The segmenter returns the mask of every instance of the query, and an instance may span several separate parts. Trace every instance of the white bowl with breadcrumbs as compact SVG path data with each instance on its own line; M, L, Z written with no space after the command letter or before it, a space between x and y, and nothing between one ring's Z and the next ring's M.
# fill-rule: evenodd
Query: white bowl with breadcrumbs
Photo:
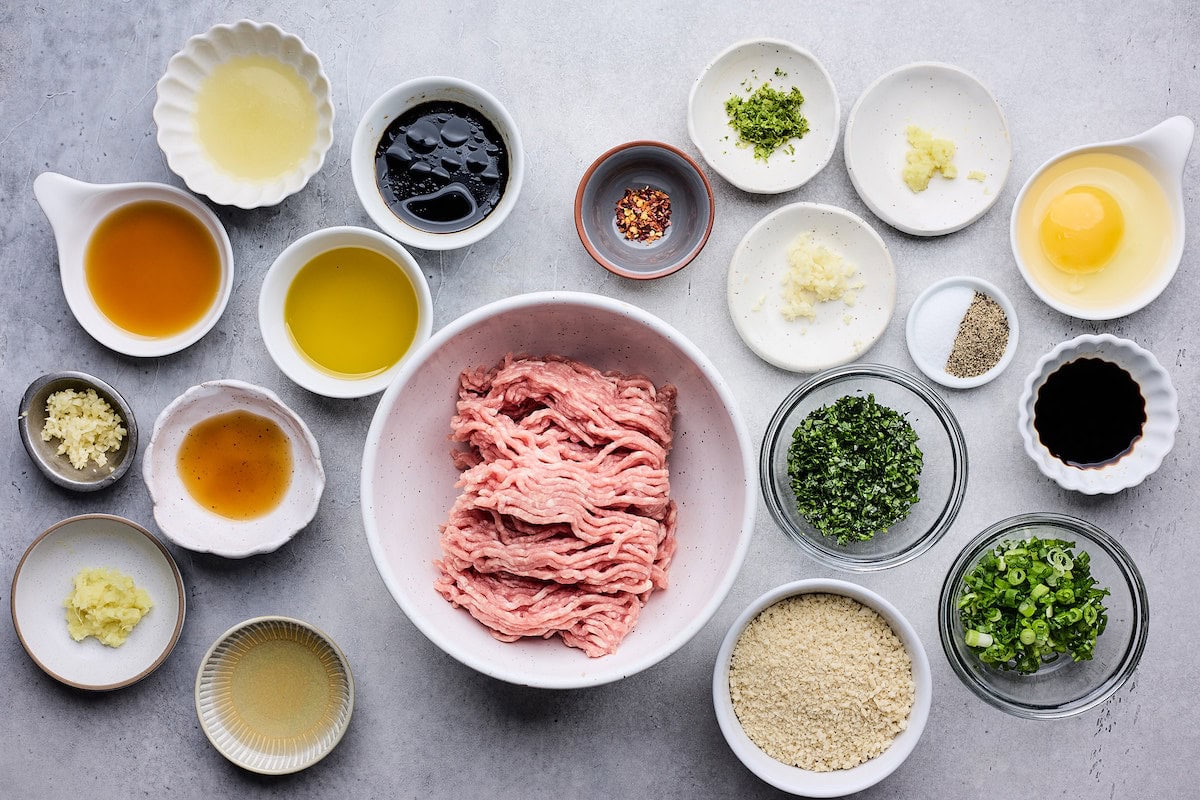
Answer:
M779 586L758 598L738 617L722 643L714 670L713 693L717 720L729 745L741 762L762 780L783 791L809 797L839 797L862 791L883 780L900 766L917 745L929 715L932 692L931 672L926 652L914 628L894 606L879 595L856 584L832 579L807 579ZM748 729L772 740L771 747L790 741L826 737L845 747L845 731L815 730L800 725L790 732L785 726L804 717L773 701L773 696L756 694L744 673L749 669L758 670L766 691L802 691L804 660L784 655L786 644L762 653L748 649L739 667L739 698L747 720L739 720L731 689L731 669L735 648L748 626L764 612L782 601L810 595L833 595L833 606L845 605L845 597L875 612L901 643L911 663L911 707L904 722L895 697L908 698L907 689L896 685L887 715L902 728L879 754L854 766L823 771L798 767L772 757L752 739ZM853 704L854 679L825 673L818 682L830 701L837 700ZM899 681L903 671L903 656L889 656L877 646L870 654L862 653L862 658L874 658ZM853 660L835 664L826 656L821 669L849 668ZM788 678L779 676L778 669L797 670L794 684L787 688ZM770 637L787 636L787 632L774 622ZM873 692L885 693L890 688L882 680ZM811 748L807 751L825 758L830 751ZM756 646L781 639L759 638ZM806 628L804 637L791 637L798 642L812 632ZM815 698L805 696L804 703L811 705ZM855 761L854 752L841 755ZM836 617L829 622L840 628ZM888 706L886 699L875 708ZM815 709L806 716L820 715Z

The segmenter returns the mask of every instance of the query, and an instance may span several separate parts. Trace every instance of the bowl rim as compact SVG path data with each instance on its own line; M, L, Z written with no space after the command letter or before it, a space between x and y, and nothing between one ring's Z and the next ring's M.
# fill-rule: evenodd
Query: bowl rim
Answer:
M899 231L915 236L928 237L942 236L964 229L980 219L996 204L1011 173L1012 155L1011 132L1003 109L992 92L976 75L954 64L932 60L923 60L901 65L886 72L877 78L860 93L849 113L843 137L843 153L851 183L859 197L875 216ZM917 69L937 69L958 74L976 84L991 102L999 118L1005 139L1008 143L1002 180L979 211L966 219L938 227L923 228L903 222L895 217L871 198L870 194L861 187L857 170L854 165L854 149L850 145L850 136L865 99L879 88L885 81L893 79L903 73Z
M978 277L967 275L954 275L934 282L921 292L910 306L905 325L906 346L913 362L927 378L948 388L957 389L975 388L990 382L1001 374L1010 364L1015 356L1019 335L1019 324L1015 307L1006 294L991 282ZM938 292L959 285L972 289L988 296L996 302L1005 313L1008 323L1008 342L1000 360L989 370L974 377L962 378L951 375L943 369L937 371L919 351L915 343L917 320L926 302Z
M792 372L816 372L841 366L853 361L869 351L882 337L895 312L896 300L896 267L890 249L879 233L866 221L850 210L837 206L812 201L799 201L778 207L757 220L743 236L731 256L726 275L726 309L739 336L748 349L761 359L775 367ZM755 343L741 314L735 312L734 268L749 257L745 254L764 228L778 219L791 215L829 214L840 218L861 231L878 247L882 262L886 265L891 287L886 316L876 335L857 352L817 363L801 362L795 359L789 360L777 352L761 348Z
M789 582L769 590L750 603L738 616L725 634L716 657L712 683L713 702L718 724L729 747L743 764L760 779L781 790L810 797L837 797L865 790L887 778L910 756L923 734L931 710L933 689L932 671L927 652L914 626L900 610L878 593L853 582L831 578L811 578ZM826 791L795 785L765 773L764 765L781 765L793 771L797 781L804 781L814 775L844 775L872 763L883 754L849 769L818 773L778 762L758 748L746 735L733 709L729 688L729 669L733 650L744 629L763 611L783 600L807 594L831 594L849 597L879 614L905 646L912 664L914 694L907 730L901 732L885 752L889 752L899 738L910 730L916 733L900 744L898 761L875 775L859 776L859 781L846 778L844 787ZM738 734L747 739L741 741Z
M89 492L103 489L116 483L129 471L135 459L138 445L138 431L136 419L132 409L122 395L108 383L95 376L79 371L59 371L43 375L29 384L20 402L18 417L19 436L28 455L44 476L56 485L79 492ZM43 456L34 441L35 436L40 438L41 430L35 432L31 427L29 415L34 398L46 387L60 381L73 381L87 388L93 388L101 398L110 401L122 418L122 422L126 430L125 440L126 454L112 471L94 480L74 480L52 468Z
M143 480L152 504L152 512L159 529L166 538L178 546L193 552L206 553L225 558L238 559L269 553L279 549L310 524L318 511L326 480L318 443L304 420L273 391L258 385L235 379L215 379L191 386L171 401L158 415L149 441L143 454L142 470ZM273 537L247 544L239 548L231 548L194 539L187 540L163 526L159 513L160 507L167 503L182 502L200 508L199 504L185 492L181 495L164 498L157 496L154 487L154 451L160 434L166 427L167 422L177 414L183 404L196 395L211 391L225 391L236 390L257 396L295 424L300 435L296 437L287 434L294 447L306 449L312 457L316 475L315 482L316 488L308 505L300 516L306 520L293 529L289 526L275 526L276 533ZM262 516L248 521L267 519L277 511L278 506ZM222 520L220 524L235 524L238 520Z
M1025 379L1018 401L1018 427L1026 452L1043 475L1055 481L1060 487L1087 495L1114 494L1140 484L1157 471L1173 447L1179 424L1178 395L1168 372L1153 354L1133 341L1106 333L1098 334L1083 334L1061 342L1040 358ZM1155 416L1151 417L1150 400L1143 394L1146 404L1146 421L1143 427L1143 435L1153 421L1161 422L1167 444L1159 451L1153 451L1140 470L1130 473L1124 482L1101 482L1098 478L1104 469L1082 469L1069 466L1049 453L1033 431L1033 408L1036 401L1035 387L1039 389L1046 379L1060 366L1075 358L1091 357L1112 362L1100 348L1106 346L1126 352L1146 365L1149 372L1161 379L1167 402Z
M750 546L757 507L752 443L732 390L713 364L701 350L674 327L644 309L618 299L591 293L572 291L547 291L513 295L470 310L435 333L400 371L379 402L365 439L360 475L360 509L373 562L391 597L417 629L443 652L476 671L511 684L550 689L576 689L606 684L631 676L666 659L694 637L714 615L736 580ZM427 621L409 601L399 582L385 569L386 555L373 513L376 506L372 474L382 446L384 426L397 398L414 376L441 347L461 333L494 316L515 311L533 309L548 305L591 308L626 317L650 328L683 352L703 373L726 409L742 455L742 470L747 486L737 545L722 579L713 587L709 600L689 624L680 629L659 649L621 669L579 676L565 675L553 680L532 681L517 671L498 668L458 647L454 641Z
M953 672L972 693L992 706L1017 717L1034 720L1062 719L1082 713L1099 705L1114 695L1128 680L1137 668L1146 645L1149 629L1149 608L1146 587L1140 572L1127 551L1117 540L1094 524L1080 518L1055 512L1029 512L1011 516L991 524L967 543L955 558L944 579L938 602L938 627L943 649ZM999 698L965 666L965 658L952 639L950 632L957 603L957 591L967 570L974 565L989 543L1001 541L1005 533L1034 524L1054 525L1075 538L1082 538L1104 550L1116 564L1130 591L1133 614L1133 633L1114 672L1105 679L1099 690L1094 689L1079 699L1056 705L1025 704Z
M431 334L434 313L432 295L421 267L408 250L393 238L371 229L348 225L320 228L303 235L286 246L268 268L259 291L257 313L260 334L273 363L290 380L302 388L319 395L336 399L360 398L381 392L389 385L401 366ZM318 255L335 249L361 247L379 252L385 250L386 256L406 275L416 295L418 316L413 342L396 363L378 375L363 379L340 378L323 372L309 364L288 333L282 310L292 283L298 273L316 254L297 265L300 251L314 245L322 245ZM285 352L297 353L303 366L297 369L286 364ZM361 244L346 242L326 246L326 242L337 239L362 240Z
M319 762L336 748L348 729L353 712L355 700L355 685L349 661L342 650L330 636L316 626L296 618L279 615L262 615L245 620L232 626L214 640L200 661L194 685L194 705L200 727L215 750L232 763L251 772L266 775L284 775L301 771ZM348 698L345 717L336 727L336 734L329 746L309 760L294 767L277 769L264 769L256 767L236 758L216 742L204 714L204 704L201 697L202 677L217 648L234 635L248 628L272 622L295 626L309 631L330 648L337 658L346 679Z
M142 526L127 518L112 514L92 512L76 515L54 523L35 538L28 546L16 566L10 590L10 611L16 635L27 655L42 671L62 684L83 690L97 692L116 690L134 684L147 677L161 666L173 651L180 637L186 616L186 594L181 573L175 559L161 541ZM118 523L142 535L151 542L164 558L174 578L179 608L172 635L163 650L149 666L132 677L109 684L88 684L70 680L54 672L34 653L22 632L17 609L17 590L22 571L28 559L39 544L65 526L88 520L103 520Z
M578 184L574 204L574 218L577 235L590 256L602 267L616 275L637 280L652 280L670 275L681 270L693 261L705 246L711 234L715 217L715 205L713 189L709 180L695 160L678 147L657 140L639 139L614 146L597 157L585 171ZM585 191L596 171L613 156L621 152L638 147L663 150L683 160L700 178L705 188L708 204L707 224L701 237L695 247L673 264L654 272L637 272L625 269L603 255L587 234L583 221L583 200Z
M736 188L752 194L774 195L792 191L806 184L822 172L832 159L840 139L841 117L841 101L832 78L824 64L808 49L787 40L771 37L756 37L739 40L722 50L707 63L693 82L688 96L687 115L687 126L690 139L707 164L718 174ZM764 188L750 180L744 180L722 168L713 157L709 156L695 127L694 105L702 82L719 63L741 50L758 45L774 46L787 49L809 61L823 78L831 93L833 100L832 114L834 122L834 130L827 148L821 157L813 162L814 168L811 174L797 181L793 179L778 187Z
M792 390L778 406L766 426L759 461L759 481L766 506L777 527L808 555L824 565L848 571L862 573L884 570L911 561L924 553L939 541L952 526L962 506L969 475L968 453L962 429L950 407L933 388L908 372L882 364L857 362L852 364L832 368L819 373ZM817 546L809 537L794 530L780 500L772 490L774 444L783 432L784 421L801 399L813 391L859 377L871 377L891 382L913 393L930 408L947 433L953 462L950 496L930 529L907 548L891 556L867 559L854 559Z
M442 75L432 75L411 79L395 85L381 93L361 116L351 140L350 168L355 191L363 209L379 229L400 243L426 250L442 251L462 248L477 243L497 230L516 206L524 182L525 156L521 135L515 120L507 108L492 94L478 85L460 78ZM447 91L458 92L471 98L473 102L465 103L481 113L494 125L508 146L508 180L500 200L489 214L474 224L460 231L439 233L420 230L403 222L383 202L375 175L375 151L379 137L371 134L371 121L386 112L392 120L408 109L425 102L432 102ZM407 96L419 93L427 94L414 103L401 103Z
M1032 184L1051 167L1073 156L1089 153L1109 153L1127 158L1120 150L1138 150L1133 144L1141 135L1125 138L1076 146L1063 150L1044 161L1025 181L1013 202L1009 221L1009 241L1014 261L1023 280L1036 297L1053 309L1072 318L1091 321L1109 321L1136 313L1152 303L1165 291L1178 271L1184 256L1186 228L1181 189L1174 192L1149 170L1167 202L1172 217L1173 245L1165 260L1159 281L1151 285L1137 297L1102 308L1077 307L1050 295L1035 280L1021 254L1018 239L1018 215Z
M274 23L243 18L235 22L214 24L205 32L192 35L168 61L163 74L155 84L156 99L152 112L156 130L156 141L167 162L168 168L182 179L191 191L207 197L214 203L249 210L277 205L288 197L301 191L322 168L334 137L333 133L336 111L329 79L319 58L298 35L287 32ZM180 169L176 152L165 141L160 116L160 107L164 107L163 90L176 67L198 47L207 42L218 32L228 34L242 30L250 30L257 36L275 37L285 45L296 49L300 60L312 59L316 67L313 83L313 94L318 110L317 136L311 151L319 156L310 171L296 168L277 177L281 179L290 176L275 192L262 194L253 200L241 197L241 187L259 183L228 176L214 167L200 171ZM328 109L329 118L327 123L322 119L324 109Z

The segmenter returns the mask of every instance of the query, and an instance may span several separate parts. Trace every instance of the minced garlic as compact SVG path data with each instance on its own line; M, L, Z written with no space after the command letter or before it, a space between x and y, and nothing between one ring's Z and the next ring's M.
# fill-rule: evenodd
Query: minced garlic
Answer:
M788 249L789 268L783 278L783 294L780 309L785 319L791 321L801 317L811 319L815 317L815 303L841 299L846 306L854 306L857 290L866 286L862 280L851 280L856 272L855 266L844 261L841 255L814 241L811 233L805 233L798 237Z
M91 459L99 466L105 466L108 461L106 453L117 450L127 432L120 417L93 388L83 392L67 389L52 393L47 400L47 418L41 434L42 440L49 442L53 438L62 439L56 453L66 454L75 469L83 469Z
M154 605L144 589L137 587L131 578L113 569L97 568L84 568L74 577L74 590L64 601L69 635L78 642L89 636L95 637L104 645L115 648L123 644L133 629Z
M906 129L906 136L910 148L906 155L903 176L904 182L914 193L924 191L927 187L934 172L938 170L947 180L957 177L957 169L953 162L956 151L956 144L951 140L934 138L930 132L914 125L909 125Z

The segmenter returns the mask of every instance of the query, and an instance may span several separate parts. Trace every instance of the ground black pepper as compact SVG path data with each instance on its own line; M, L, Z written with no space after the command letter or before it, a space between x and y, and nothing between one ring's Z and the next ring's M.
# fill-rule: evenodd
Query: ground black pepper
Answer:
M960 323L946 366L947 373L957 378L970 378L984 374L1000 361L1007 347L1009 332L1008 316L994 299L984 294L976 292Z

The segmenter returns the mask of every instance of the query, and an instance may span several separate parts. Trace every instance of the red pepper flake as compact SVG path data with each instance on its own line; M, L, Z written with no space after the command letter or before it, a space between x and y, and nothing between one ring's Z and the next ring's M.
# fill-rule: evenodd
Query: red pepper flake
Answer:
M664 192L647 186L640 189L627 188L624 195L616 204L616 224L618 229L626 239L649 244L662 237L670 223L670 197Z

